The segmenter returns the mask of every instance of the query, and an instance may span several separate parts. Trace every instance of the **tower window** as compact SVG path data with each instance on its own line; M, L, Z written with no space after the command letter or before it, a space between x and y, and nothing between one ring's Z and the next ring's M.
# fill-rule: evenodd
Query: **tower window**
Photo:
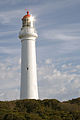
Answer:
M29 70L28 66L27 69L28 70Z

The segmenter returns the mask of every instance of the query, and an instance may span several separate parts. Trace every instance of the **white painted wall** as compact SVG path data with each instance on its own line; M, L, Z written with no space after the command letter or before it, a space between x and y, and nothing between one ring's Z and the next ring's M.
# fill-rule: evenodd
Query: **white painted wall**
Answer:
M20 98L23 99L27 99L25 98L30 99L38 99L38 93L37 82L37 78L36 63L36 55L35 44L35 40L25 39L23 40L22 41L22 45L21 58L22 62L21 60L21 91Z

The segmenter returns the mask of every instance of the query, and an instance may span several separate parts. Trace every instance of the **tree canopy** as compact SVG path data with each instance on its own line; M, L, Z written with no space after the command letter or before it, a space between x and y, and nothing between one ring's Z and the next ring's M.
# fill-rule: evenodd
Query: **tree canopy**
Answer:
M2 102L4 101L0 101L0 120L80 120L80 98L76 98L78 99L68 100L70 101L61 102L55 99L51 99L39 100L32 100L28 99L22 100L8 101Z

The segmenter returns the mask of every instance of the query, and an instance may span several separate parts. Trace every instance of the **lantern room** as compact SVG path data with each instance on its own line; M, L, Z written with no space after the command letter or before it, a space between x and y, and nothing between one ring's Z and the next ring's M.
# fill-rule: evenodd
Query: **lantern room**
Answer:
M35 21L33 16L29 14L29 11L27 11L27 15L25 15L22 19L22 27L34 27L34 21Z

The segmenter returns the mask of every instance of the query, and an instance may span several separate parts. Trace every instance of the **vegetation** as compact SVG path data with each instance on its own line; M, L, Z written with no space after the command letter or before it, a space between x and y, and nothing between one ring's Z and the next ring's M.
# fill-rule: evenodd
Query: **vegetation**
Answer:
M0 105L0 120L80 120L80 98L78 98L76 99L71 100L64 102L59 102L59 101L54 99L38 100L19 100L13 101L7 102L9 101L3 102L1 100Z

